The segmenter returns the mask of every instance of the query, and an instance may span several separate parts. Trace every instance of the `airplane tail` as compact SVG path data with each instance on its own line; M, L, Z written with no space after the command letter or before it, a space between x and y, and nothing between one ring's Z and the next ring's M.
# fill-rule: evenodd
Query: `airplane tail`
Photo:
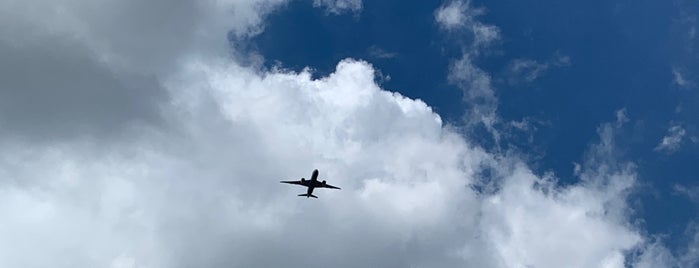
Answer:
M318 198L317 196L310 194L311 195L307 194L300 194L297 196L306 196L307 198L309 197Z

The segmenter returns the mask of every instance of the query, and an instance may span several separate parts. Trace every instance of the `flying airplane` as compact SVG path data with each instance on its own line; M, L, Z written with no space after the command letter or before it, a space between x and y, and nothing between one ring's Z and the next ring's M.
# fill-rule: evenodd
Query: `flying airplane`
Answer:
M317 198L319 197L312 195L314 188L323 188L342 189L337 187L327 184L325 180L319 182L317 179L318 175L318 171L316 168L313 172L310 180L306 180L305 178L301 178L301 180L297 181L280 181L281 183L296 184L308 187L306 194L300 194L297 196L303 196Z

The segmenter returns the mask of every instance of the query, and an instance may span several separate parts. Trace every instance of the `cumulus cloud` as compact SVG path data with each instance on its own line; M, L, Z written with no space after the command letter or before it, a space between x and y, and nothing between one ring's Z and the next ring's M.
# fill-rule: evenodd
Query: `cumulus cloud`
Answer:
M316 7L324 7L327 12L335 14L341 14L345 12L349 12L356 13L360 12L362 8L362 0L313 0L313 5Z
M668 130L666 135L662 139L660 143L654 148L655 151L664 152L669 154L675 152L679 149L683 139L686 134L686 131L681 125L673 124Z
M207 57L218 58L227 56L227 33L237 36L251 35L263 28L262 18L283 2L278 0L260 1L182 1L175 3L168 1L105 1L78 5L72 1L36 1L28 2L11 0L0 3L0 67L3 76L0 80L0 122L3 126L2 131L23 138L42 140L59 137L67 138L88 135L99 132L117 134L137 123L161 124L159 105L167 104L169 97L161 82L189 57Z
M629 260L626 255L627 250L638 249L646 245L646 241L627 221L630 212L626 204L626 198L633 190L636 179L635 166L630 162L618 161L615 142L617 129L622 126L606 123L598 127L599 142L592 144L585 155L583 164L577 166L576 176L580 178L580 183L565 187L560 187L552 175L537 176L521 164L515 164L514 168L504 169L509 171L499 191L484 200L483 220L489 228L484 229L502 258L500 260L502 267L625 267L624 263ZM557 237L568 237L572 240L564 242ZM601 238L606 235L609 239L588 239L592 237ZM499 166L504 167L502 161Z
M128 36L129 27L103 18L120 3L95 5L89 14L72 23L70 29L87 29L101 25L105 31L70 40L87 49L71 51L62 62L89 59L90 64L102 64L105 73L150 74L159 92L142 107L157 106L157 111L132 111L142 93L117 93L121 88L104 88L97 94L126 94L125 100L85 123L106 131L96 131L88 138L36 142L0 132L0 267L397 267L416 266L439 267L624 267L627 252L646 245L642 234L629 224L625 198L633 189L636 175L632 165L614 160L614 127L609 123L600 128L600 142L591 147L582 164L579 183L560 187L553 175L537 175L516 156L488 152L451 129L425 102L381 89L375 82L375 69L366 61L347 59L339 62L334 73L314 80L310 71L262 70L243 65L227 55L225 34L211 44L172 49L175 60L137 67L141 55L170 44L165 43L127 49L118 45L118 35ZM221 6L234 14L212 9L181 9L200 23L200 27L182 29L182 36L196 36L201 29L225 27L217 23L227 21L235 33L250 34L261 29L261 18L278 2L236 2ZM308 176L313 167L321 170L321 177L344 189L336 192L318 190L318 201L295 197L303 188L281 184L277 181ZM80 78L87 68L68 65L66 73L34 74L39 83L32 97L48 97L63 102L70 99L47 95L46 80ZM108 142L110 133L123 128L109 125L142 117L152 112L165 127L137 120L121 138ZM457 67L474 88L490 84L468 59ZM61 93L100 103L102 98L72 87L59 88ZM66 39L63 34L38 34L32 42L40 44ZM18 81L15 87L2 87L8 96L15 96L28 82ZM48 22L35 22L34 29L65 28ZM33 10L26 2L11 2L13 10ZM54 12L74 11L68 1ZM64 104L52 111L57 114L76 104ZM2 111L4 118L14 119L20 114ZM91 113L99 109L88 105L79 112ZM139 79L117 75L125 84ZM161 11L146 8L143 18ZM488 89L475 95L488 100ZM227 17L247 13L247 19ZM71 119L75 111L62 116ZM106 51L107 58L95 56ZM4 47L12 43L3 39Z
M514 267L532 265L539 267L585 267L603 265L623 268L624 252L641 243L641 236L625 224L624 196L633 182L633 174L626 169L587 167L580 184L560 189L552 176L537 176L515 157L499 157L483 151L443 125L441 119L425 103L380 89L374 82L373 68L365 62L345 59L330 76L314 80L308 72L294 73L279 71L263 73L231 63L190 62L179 75L165 85L174 97L166 119L177 126L176 130L149 130L116 147L102 148L99 142L85 141L62 145L41 146L25 143L8 143L1 162L4 180L2 200L3 244L3 266L102 266L133 265L137 267L248 266L402 266L413 265L451 267L467 265L497 267ZM312 167L321 168L321 177L344 188L339 192L317 192L321 199L310 201L295 196L301 189L278 184L278 180L307 176ZM493 192L477 192L469 185L476 184L484 167L491 170L498 185ZM598 151L606 152L612 143L607 138ZM318 257L308 258L306 252L318 252ZM40 242L45 252L33 251Z

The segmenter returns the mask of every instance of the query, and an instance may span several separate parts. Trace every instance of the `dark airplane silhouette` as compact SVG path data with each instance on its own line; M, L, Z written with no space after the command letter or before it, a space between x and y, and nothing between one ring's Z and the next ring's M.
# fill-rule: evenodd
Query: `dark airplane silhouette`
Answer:
M296 184L308 187L306 194L300 194L297 196L303 196L317 198L319 197L312 195L314 188L323 188L342 189L337 187L327 184L325 180L319 182L317 179L318 175L318 171L319 170L315 169L312 174L311 180L305 180L305 178L301 178L301 180L297 181L280 181L281 183Z

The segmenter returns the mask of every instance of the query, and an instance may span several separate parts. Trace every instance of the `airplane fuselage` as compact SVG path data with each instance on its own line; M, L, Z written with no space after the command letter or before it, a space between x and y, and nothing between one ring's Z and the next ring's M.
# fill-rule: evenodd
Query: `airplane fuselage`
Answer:
M310 182L307 186L308 187L307 192L307 196L305 197L310 198L308 197L312 196L312 193L315 187L315 183L317 182L318 173L319 173L317 169L315 169L312 174Z

